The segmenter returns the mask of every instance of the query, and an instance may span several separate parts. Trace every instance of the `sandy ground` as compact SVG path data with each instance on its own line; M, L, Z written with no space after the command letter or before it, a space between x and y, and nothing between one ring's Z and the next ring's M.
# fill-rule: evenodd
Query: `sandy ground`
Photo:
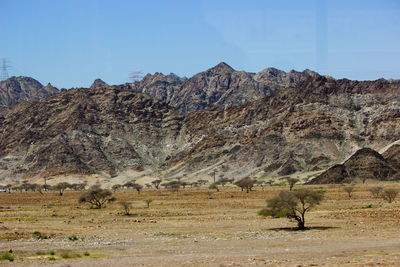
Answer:
M76 203L80 192L66 192L63 197L51 192L43 195L32 192L24 193L0 194L0 251L4 252L11 249L15 258L14 262L0 261L0 266L400 266L400 204L396 202L390 204L370 196L368 189L372 185L358 186L351 200L340 186L322 186L326 191L326 198L323 203L307 215L307 225L311 230L299 231L280 229L296 225L286 219L261 218L256 212L266 205L264 200L272 197L284 188L275 187L259 188L248 194L234 187L224 188L209 199L208 189L184 189L178 194L162 190L145 190L139 195L134 191L122 191L114 193L118 199L133 201L132 216L124 216L118 203L109 204L102 210L89 209L87 205ZM143 199L154 199L148 209ZM33 237L33 232L39 232L44 239ZM399 185L384 185L388 187L400 187Z

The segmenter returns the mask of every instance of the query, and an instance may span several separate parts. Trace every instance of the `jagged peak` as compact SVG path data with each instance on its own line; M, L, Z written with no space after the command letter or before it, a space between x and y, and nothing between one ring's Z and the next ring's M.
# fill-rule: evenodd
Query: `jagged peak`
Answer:
M268 68L264 69L257 74L261 75L265 75L266 74L272 76L278 76L280 74L282 75L287 73L279 69L271 67Z
M235 71L231 66L224 62L221 62L219 63L215 66L207 70L207 71L218 72L231 72Z
M109 85L101 79L99 78L95 79L95 80L90 87L92 89L97 89L102 88L110 86Z

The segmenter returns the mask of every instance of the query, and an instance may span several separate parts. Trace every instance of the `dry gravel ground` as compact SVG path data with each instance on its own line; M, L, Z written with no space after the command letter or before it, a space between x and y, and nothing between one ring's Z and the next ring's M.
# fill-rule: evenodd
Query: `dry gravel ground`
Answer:
M278 229L296 225L286 219L263 218L257 215L257 211L264 207L265 199L271 198L284 187L266 187L264 191L260 188L248 194L234 187L226 187L212 195L212 200L207 193L208 189L183 189L178 194L162 190L147 190L138 195L136 191L119 191L114 194L120 200L127 200L133 203L132 216L124 216L118 203L109 204L102 210L91 209L86 205L76 203L80 192L67 192L62 197L53 192L41 194L33 192L23 193L0 193L0 251L4 252L12 249L15 258L14 262L0 261L0 266L200 266L400 266L400 202L389 203L371 197L367 189L373 185L361 185L356 188L353 199L349 200L342 186L306 186L312 188L322 188L327 191L325 201L307 215L307 225L312 229L305 231L294 231ZM143 199L154 199L153 203L147 209ZM386 187L400 188L399 184L385 184ZM39 232L34 238L32 232Z

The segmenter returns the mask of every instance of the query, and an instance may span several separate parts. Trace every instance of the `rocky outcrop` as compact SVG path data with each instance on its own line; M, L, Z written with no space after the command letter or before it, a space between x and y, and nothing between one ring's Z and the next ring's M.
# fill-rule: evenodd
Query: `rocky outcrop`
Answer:
M0 82L0 107L6 107L14 105L19 103L23 101L39 101L47 98L59 92L59 90L51 85L50 83L46 86L44 86L36 80L32 78L28 77L24 77L12 77L6 80Z
M310 181L310 184L320 184L343 183L349 183L359 181L373 180L384 181L396 180L400 178L398 170L393 167L391 163L375 150L368 148L362 148L355 153L347 160L342 164L335 165L319 175L314 179Z
M92 89L99 89L108 87L109 85L102 80L98 78L98 79L95 80L90 87Z

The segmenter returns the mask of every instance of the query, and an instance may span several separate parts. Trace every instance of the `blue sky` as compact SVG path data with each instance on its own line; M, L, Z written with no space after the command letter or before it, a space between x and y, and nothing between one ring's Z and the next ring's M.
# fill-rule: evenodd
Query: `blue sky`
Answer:
M87 86L96 78L101 78L112 85L129 81L129 72L141 70L145 73L161 72L166 73L173 72L181 76L190 76L224 61L236 69L256 72L268 67L276 67L287 71L292 69L301 70L308 68L338 78L344 77L354 79L400 78L400 1L394 0L305 0L299 1L237 0L141 0L0 0L0 58L7 58L12 66L9 74L30 76L44 83L50 82L60 88Z

